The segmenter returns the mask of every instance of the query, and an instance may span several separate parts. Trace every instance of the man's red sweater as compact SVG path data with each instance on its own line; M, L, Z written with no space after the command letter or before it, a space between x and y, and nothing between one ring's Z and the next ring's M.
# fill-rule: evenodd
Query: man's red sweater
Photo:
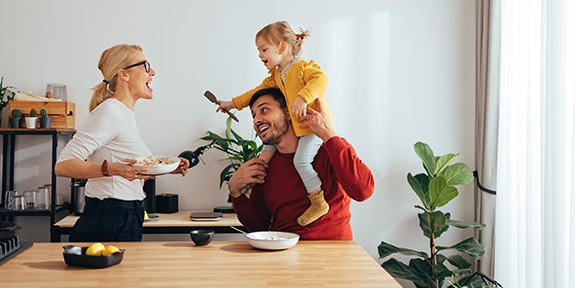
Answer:
M277 152L270 162L264 184L254 186L249 196L243 195L233 199L233 209L244 226L250 231L284 231L298 234L302 240L352 240L353 236L350 223L351 214L349 210L351 199L361 202L369 198L374 192L374 180L370 169L358 158L354 149L347 141L339 137L331 137L319 150L314 160L313 165L321 180L325 198L330 207L329 212L314 222L306 226L300 226L297 222L297 218L311 205L305 187L293 164L294 154L284 154Z

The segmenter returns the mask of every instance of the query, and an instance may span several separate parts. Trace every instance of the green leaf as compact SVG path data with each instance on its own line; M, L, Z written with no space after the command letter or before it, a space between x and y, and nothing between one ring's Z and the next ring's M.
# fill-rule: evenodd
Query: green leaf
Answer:
M430 202L428 193L429 179L427 175L423 174L418 174L414 177L411 173L408 173L407 178L409 184L421 201L424 206L430 211Z
M438 175L444 170L457 158L459 154L454 154L450 153L440 157L437 161L435 169L433 172L433 175Z
M426 273L422 273L416 268L411 266L411 261L409 266L393 258L392 258L382 263L381 266L388 273L393 277L408 280L419 286L425 287L427 284L425 280Z
M430 236L432 231L435 238L440 237L443 232L447 231L449 227L446 223L446 216L440 211L435 211L433 212L426 212L418 214L419 221L419 225L422 230L424 235L428 238L432 237Z
M455 249L468 255L478 260L481 259L485 252L484 246L478 242L475 238L471 237L469 238L449 247L441 246L435 246L438 251L450 249Z
M467 184L474 179L473 173L468 167L465 163L458 162L446 168L443 172L439 174L447 179L447 184L450 186L454 186Z
M405 248L401 248L385 242L386 241L382 241L378 247L378 251L380 258L384 258L392 254L399 253L403 255L410 256L417 256L425 259L429 257L427 253L410 249Z
M432 206L437 207L441 207L445 205L454 198L458 196L458 191L455 187L449 186L448 187L446 178L442 176L439 176L431 179L429 186L429 192L430 202Z
M419 158L421 159L424 166L428 173L431 172L435 171L436 161L437 161L430 147L426 144L421 142L418 142L414 144L414 149Z
M447 256L447 261L451 264L459 269L462 269L471 267L471 263L470 263L464 258L460 255L459 254L455 254L448 257Z
M463 229L467 228L472 227L476 229L483 230L486 226L485 224L473 222L467 222L455 220L449 220L445 223L447 224L454 227Z

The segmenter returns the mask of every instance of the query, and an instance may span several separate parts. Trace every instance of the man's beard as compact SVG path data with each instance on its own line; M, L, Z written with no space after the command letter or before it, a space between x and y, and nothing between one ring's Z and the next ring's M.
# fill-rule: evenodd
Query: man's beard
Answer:
M264 140L260 135L260 139L261 139L263 144L270 145L276 145L280 142L281 138L288 130L289 129L291 129L290 122L290 121L284 119L284 121L278 120L273 122L273 123L274 124L270 126L275 130L271 133L268 133Z

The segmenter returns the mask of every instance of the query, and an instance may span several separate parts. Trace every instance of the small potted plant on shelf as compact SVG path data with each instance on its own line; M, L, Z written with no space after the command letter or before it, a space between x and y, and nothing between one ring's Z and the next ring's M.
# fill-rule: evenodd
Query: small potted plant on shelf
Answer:
M26 127L29 129L35 129L37 124L38 119L37 116L37 112L33 107L30 111L29 115L26 118L25 116Z
M52 118L48 116L47 108L43 107L39 110L40 112L40 119L39 117L40 128L50 128Z
M20 123L22 115L22 112L20 108L15 108L11 111L10 126L10 127L15 128L20 128Z
M2 76L0 79L0 120L1 118L1 113L3 109L7 106L9 101L13 100L16 93L10 90L11 89L15 89L15 87L13 86L4 86L3 81L4 76L3 78Z

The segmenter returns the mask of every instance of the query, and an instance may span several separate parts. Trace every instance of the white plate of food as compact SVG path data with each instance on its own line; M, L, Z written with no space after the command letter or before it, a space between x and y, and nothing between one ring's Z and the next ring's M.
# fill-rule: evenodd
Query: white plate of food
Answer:
M249 243L253 247L258 249L267 250L283 250L288 249L296 245L299 239L299 235L292 233L288 232L272 231L261 231L259 232L251 232L246 235Z
M146 168L149 170L145 172L140 172L140 174L149 175L160 175L168 173L174 171L178 166L181 160L177 157L167 156L148 156L144 157L137 158L135 159L139 161L135 164L132 165L135 167L142 168Z

